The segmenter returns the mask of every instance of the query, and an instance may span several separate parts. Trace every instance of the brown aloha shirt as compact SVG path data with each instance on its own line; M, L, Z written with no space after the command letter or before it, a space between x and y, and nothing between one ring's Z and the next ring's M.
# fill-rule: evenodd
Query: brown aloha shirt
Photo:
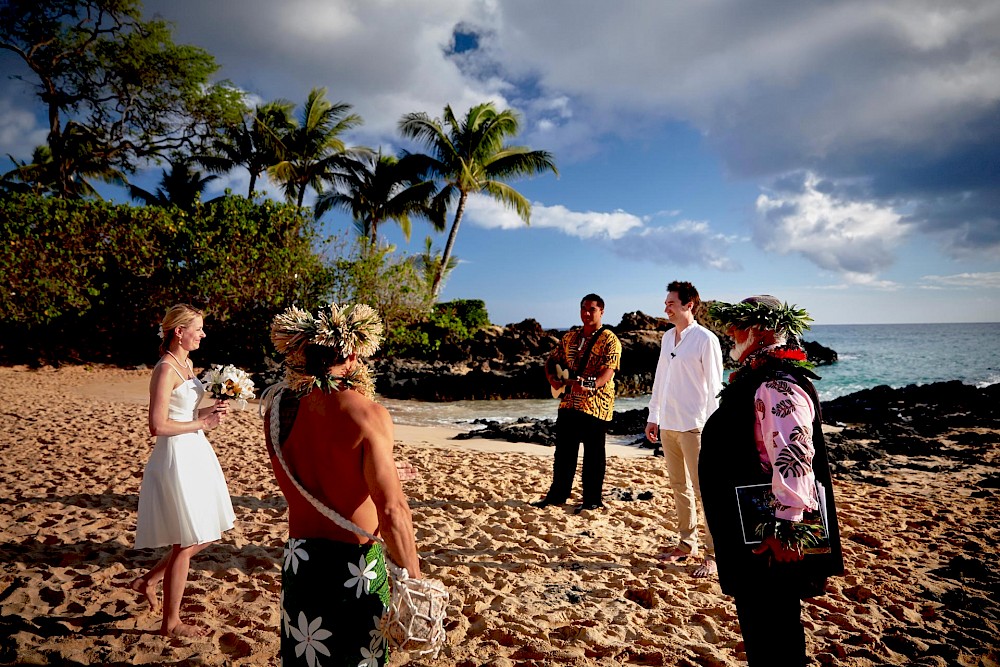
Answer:
M578 359L584 354L589 337L582 333L582 328L578 327L566 333L561 340L559 346L553 353L553 360L571 371L575 369L580 377L596 377L604 368L619 369L622 349L620 341L611 330L605 329L600 333L593 347L585 369L576 369ZM580 393L565 392L562 397L559 408L576 410L608 422L613 418L615 391L615 384L613 379L594 392Z

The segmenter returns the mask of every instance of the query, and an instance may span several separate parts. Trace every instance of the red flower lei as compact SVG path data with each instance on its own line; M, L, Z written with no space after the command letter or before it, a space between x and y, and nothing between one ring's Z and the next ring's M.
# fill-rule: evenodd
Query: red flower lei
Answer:
M813 365L808 362L806 353L802 348L794 347L782 347L764 350L753 355L743 363L744 365L732 372L729 376L729 383L731 383L744 372L748 369L755 370L761 367L770 360L776 359L789 361L798 366L800 365L808 368Z

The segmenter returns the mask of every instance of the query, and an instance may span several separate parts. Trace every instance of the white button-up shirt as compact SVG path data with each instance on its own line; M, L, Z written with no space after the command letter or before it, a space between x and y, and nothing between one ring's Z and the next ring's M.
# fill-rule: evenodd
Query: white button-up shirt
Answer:
M686 431L702 428L709 417L718 408L718 395L722 388L722 376L723 372L721 347L716 335L695 321L681 332L680 341L675 344L676 334L675 329L668 330L663 336L649 407L648 422L658 424L660 430Z

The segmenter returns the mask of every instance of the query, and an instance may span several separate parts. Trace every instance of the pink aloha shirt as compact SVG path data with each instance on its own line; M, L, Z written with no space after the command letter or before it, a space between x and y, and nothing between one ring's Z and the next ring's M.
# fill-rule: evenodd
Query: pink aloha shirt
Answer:
M804 509L815 510L818 506L812 461L815 451L813 440L813 424L815 409L808 393L790 379L779 378L762 384L755 393L755 438L763 471L771 473L772 489L777 501L776 518L792 521L802 521Z

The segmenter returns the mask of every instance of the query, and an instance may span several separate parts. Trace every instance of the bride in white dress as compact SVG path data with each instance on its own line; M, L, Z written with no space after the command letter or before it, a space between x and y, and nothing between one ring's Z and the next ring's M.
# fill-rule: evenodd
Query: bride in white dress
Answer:
M164 596L160 633L169 636L203 636L208 629L181 622L180 607L192 557L233 527L235 518L227 485L217 458L203 432L217 427L227 410L227 402L221 400L208 407L198 408L205 392L200 381L195 377L188 354L199 347L205 335L202 312L180 303L169 310L161 323L162 342L160 350L163 355L154 368L150 384L149 430L156 438L156 444L144 471L139 498L135 548L171 547L169 551L149 572L131 582L132 589L145 595L153 610L158 606L156 586L162 579Z

